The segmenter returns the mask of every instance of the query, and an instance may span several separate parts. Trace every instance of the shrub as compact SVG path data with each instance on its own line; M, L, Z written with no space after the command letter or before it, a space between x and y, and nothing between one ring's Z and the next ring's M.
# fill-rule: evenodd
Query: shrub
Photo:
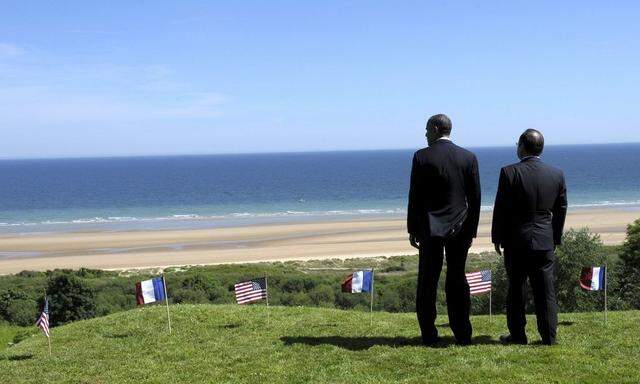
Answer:
M0 318L14 325L26 326L33 325L36 319L38 310L36 302L33 300L29 299L26 293L12 289L9 289L0 293Z
M334 288L328 285L318 285L316 289L309 293L310 299L312 305L321 306L327 306L332 307L335 299L335 295Z
M629 306L636 309L640 308L640 218L627 227L627 236L620 253L620 264L615 274L619 283L616 291L618 291L621 299Z
M38 308L35 301L27 299L17 299L10 302L6 309L6 315L8 319L12 324L20 326L32 326L38 318Z
M91 318L95 316L96 310L95 296L93 290L89 288L85 282L81 279L72 274L62 273L64 274L54 275L49 279L47 287L50 303L50 321L53 326L62 324L78 320Z
M603 297L597 293L582 291L579 285L580 274L583 267L602 265L606 263L606 257L602 250L602 242L599 235L589 232L588 227L577 230L571 229L564 234L562 244L556 251L556 293L559 307L565 312L600 310L603 306Z

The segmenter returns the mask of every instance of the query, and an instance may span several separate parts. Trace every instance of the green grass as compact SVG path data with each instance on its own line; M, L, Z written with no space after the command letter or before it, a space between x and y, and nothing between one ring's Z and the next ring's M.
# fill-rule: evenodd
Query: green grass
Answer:
M173 334L167 334L165 307L160 306L143 308L79 322L53 329L53 357L48 356L46 338L38 334L0 352L0 383L38 382L73 383L207 382L214 383L296 383L319 382L344 383L415 383L442 382L447 384L484 382L491 383L640 383L638 333L640 311L610 313L608 326L604 326L602 313L564 314L560 316L559 345L548 347L538 345L520 346L504 346L497 344L496 337L506 329L504 316L495 316L492 323L486 315L472 318L476 344L466 347L451 345L441 348L427 348L419 345L417 322L414 314L374 313L372 326L367 312L301 307L271 307L268 321L265 306L205 305L177 305L171 307ZM437 319L442 335L450 342L450 333L444 317ZM529 337L534 342L539 339L535 331L535 318L529 318Z
M0 351L2 351L6 348L10 346L10 343L12 343L14 338L17 334L35 333L39 330L35 327L31 328L28 328L8 325L4 324L0 324Z

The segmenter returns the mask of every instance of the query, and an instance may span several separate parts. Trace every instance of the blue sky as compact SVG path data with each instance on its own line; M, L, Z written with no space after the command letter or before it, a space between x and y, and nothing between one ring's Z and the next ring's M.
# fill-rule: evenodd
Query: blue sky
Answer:
M424 145L424 123L429 114L447 113L454 122L454 140L466 146L513 145L521 131L531 126L542 130L550 144L640 141L640 22L640 5L636 2L568 1L564 2L336 1L269 1L213 2L205 1L3 2L0 27L0 157L39 157L291 151L396 148L415 148Z

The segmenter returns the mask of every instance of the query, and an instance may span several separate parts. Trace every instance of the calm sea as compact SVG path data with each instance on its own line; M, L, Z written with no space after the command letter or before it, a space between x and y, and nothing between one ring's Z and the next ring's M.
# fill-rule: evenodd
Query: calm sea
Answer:
M401 216L405 210L412 154L412 150L342 152L117 158L25 160L0 160L0 233L89 230L110 230L211 227L300 220L332 219L338 217ZM570 206L577 207L640 206L640 144L615 144L609 145L553 146L546 148L543 160L565 170L569 192ZM474 148L480 164L484 209L491 209L500 167L516 161L515 148Z

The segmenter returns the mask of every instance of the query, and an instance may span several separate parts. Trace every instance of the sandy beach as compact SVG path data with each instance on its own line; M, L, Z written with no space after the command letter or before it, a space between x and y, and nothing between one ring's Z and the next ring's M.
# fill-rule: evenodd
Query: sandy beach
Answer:
M0 274L8 274L28 270L46 270L58 268L77 268L124 269L248 262L403 255L416 253L407 240L405 221L399 217L395 218L266 225L215 229L74 233L15 235L0 235ZM578 228L586 226L600 235L605 244L618 244L624 241L626 225L640 216L638 210L602 209L598 210L572 210L568 215L566 228ZM474 241L472 252L491 250L490 235L490 212L482 214L478 238Z

